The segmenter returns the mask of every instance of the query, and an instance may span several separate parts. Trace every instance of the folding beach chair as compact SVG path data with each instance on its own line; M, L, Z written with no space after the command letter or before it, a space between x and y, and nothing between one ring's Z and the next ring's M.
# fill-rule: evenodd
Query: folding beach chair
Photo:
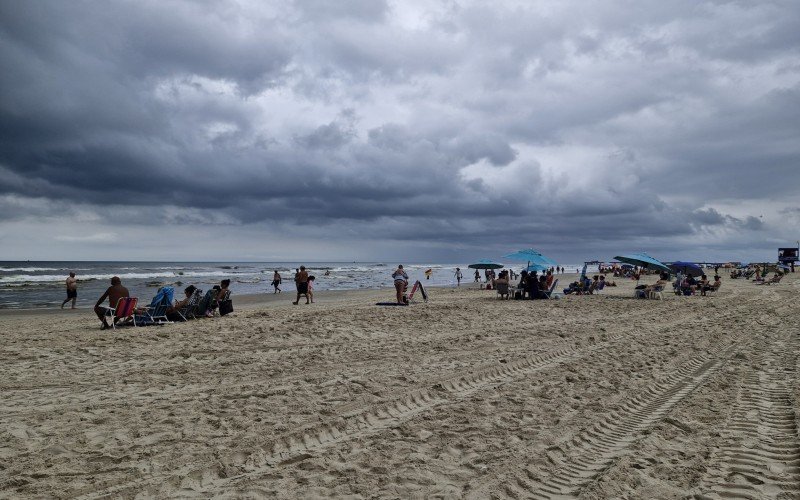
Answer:
M497 294L497 298L498 298L502 299L504 295L506 299L510 299L509 292L509 284L507 283L497 283L496 282L495 287Z
M196 289L192 296L189 299L186 305L181 309L176 311L179 316L184 320L182 321L187 321L190 319L195 319L197 316L197 310L199 305L203 298L203 293L201 289ZM206 311L204 311L199 314L202 314Z
M559 280L555 279L549 290L544 292L548 299L555 299L559 292L555 292L556 288L557 285Z
M135 312L136 306L138 302L138 298L134 297L124 297L120 298L115 308L108 307L104 307L105 311L104 317L111 319L111 325L114 330L118 321L123 323L130 319L136 327Z
M174 288L166 286L158 289L156 296L152 299L151 304L145 308L143 313L135 317L139 325L142 326L149 324L160 324L171 323L167 317L167 310L172 304L174 293Z

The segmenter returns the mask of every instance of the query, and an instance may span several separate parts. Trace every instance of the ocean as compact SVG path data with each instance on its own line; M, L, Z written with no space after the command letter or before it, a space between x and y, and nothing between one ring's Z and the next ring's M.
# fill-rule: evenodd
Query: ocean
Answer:
M180 289L192 284L205 290L227 278L231 280L231 288L234 294L273 293L271 283L274 270L278 270L284 281L281 288L288 293L294 293L293 277L295 268L303 263L315 278L315 290L371 289L392 286L392 273L398 263L360 262L321 262L311 263L267 262L138 262L39 261L0 261L0 309L57 308L66 297L64 282L70 271L75 272L78 280L78 307L91 307L108 286L111 277L119 276L132 295L149 302L160 286L168 285L176 287L176 296L180 296ZM467 269L467 264L402 263L412 281L419 279L428 286L455 286L455 268L460 266L466 282L474 281L474 270ZM433 273L429 281L425 279L424 272L431 268ZM517 271L522 267L521 263L511 263ZM575 266L567 266L567 271L572 271Z

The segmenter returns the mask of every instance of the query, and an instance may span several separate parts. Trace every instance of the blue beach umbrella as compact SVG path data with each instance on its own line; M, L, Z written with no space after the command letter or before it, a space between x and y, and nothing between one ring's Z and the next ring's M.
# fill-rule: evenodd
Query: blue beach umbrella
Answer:
M696 263L680 261L677 261L669 264L670 269L676 273L678 272L695 277L701 276L704 272L702 268L698 265Z
M557 262L543 255L539 252L531 248L527 249L523 249L503 257L505 258L523 261L527 261L529 266L533 264L541 266L545 268L556 267Z
M636 266L648 269L655 269L667 272L671 272L671 269L661 262L645 253L636 253L632 254L626 254L613 257L616 260Z
M472 264L469 264L468 267L474 269L500 269L504 267L504 265L499 263L494 262L488 259L482 259L477 262Z

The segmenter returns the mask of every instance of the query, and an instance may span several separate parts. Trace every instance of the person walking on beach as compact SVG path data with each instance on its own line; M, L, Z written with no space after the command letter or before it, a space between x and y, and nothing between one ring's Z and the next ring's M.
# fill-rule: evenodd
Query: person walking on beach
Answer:
M473 281L477 282L475 283L480 282L480 274L478 270L476 268L475 272L474 277L475 275L475 280Z
M122 286L120 277L115 276L111 278L111 285L98 300L93 309L103 324L103 329L111 328L106 319L106 311L101 305L107 297L110 308L116 308L120 298L130 297L128 289Z
M77 280L74 272L70 272L68 278L66 278L66 288L67 298L62 302L61 307L63 309L65 304L71 300L72 304L71 309L76 309L77 289Z
M300 296L303 295L306 297L306 304L310 303L309 302L308 287L308 280L309 276L304 266L301 266L295 276L295 281L297 289L297 295L296 300L292 303L295 305L299 304Z
M281 283L282 279L277 269L276 271L275 269L273 277L272 285L274 288L274 293L279 293L282 291L279 287Z
M396 298L398 304L405 304L404 298L404 294L407 286L409 277L403 268L403 265L398 265L397 269L393 272L392 276L394 280L394 284L396 291Z
M455 273L455 277L457 281L457 286L460 286L461 279L463 278L463 275L459 268L457 266Z

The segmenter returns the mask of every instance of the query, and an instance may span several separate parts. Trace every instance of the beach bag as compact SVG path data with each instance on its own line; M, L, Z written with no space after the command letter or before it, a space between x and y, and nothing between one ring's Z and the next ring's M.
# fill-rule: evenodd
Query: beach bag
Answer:
M221 301L219 304L219 312L220 316L224 316L234 311L233 310L232 300L228 299L229 300Z

